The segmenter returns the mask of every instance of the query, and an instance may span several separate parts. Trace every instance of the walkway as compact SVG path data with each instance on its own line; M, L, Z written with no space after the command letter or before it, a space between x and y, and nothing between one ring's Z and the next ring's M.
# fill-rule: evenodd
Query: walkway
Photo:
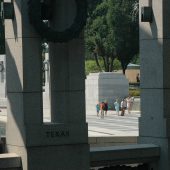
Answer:
M103 119L100 118L95 115L87 115L87 117L89 137L96 136L94 137L107 136L138 136L138 119L140 115L139 112L135 112L135 111L130 114L127 114L126 112L125 116L119 116L114 112L116 111L109 111L107 117L106 117Z
M118 136L138 136L138 119L140 115L139 112L135 112L135 111L130 114L127 114L126 112L125 116L117 116L115 112L116 111L108 111L108 116L103 119L102 119L94 114L95 115L86 115L87 120L88 124L88 133L89 137L95 137ZM1 109L0 116L0 134L3 135L5 134L4 126L7 119L6 116L6 111L5 109Z

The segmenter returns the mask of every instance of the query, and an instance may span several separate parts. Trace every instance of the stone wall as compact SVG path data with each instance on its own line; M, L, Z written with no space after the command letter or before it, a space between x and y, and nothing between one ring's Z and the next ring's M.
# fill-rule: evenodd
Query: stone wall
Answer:
M113 104L116 99L119 99L119 101L123 98L128 96L129 83L125 76L121 73L115 73L111 72L105 73L107 72L104 72L100 73L91 73L87 76L86 83L86 113L95 114L95 107L98 102L107 101L110 109L113 109Z

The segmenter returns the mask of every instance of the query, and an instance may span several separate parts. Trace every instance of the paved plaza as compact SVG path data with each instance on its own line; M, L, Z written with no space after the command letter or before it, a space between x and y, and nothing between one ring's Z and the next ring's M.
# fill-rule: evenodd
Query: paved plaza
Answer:
M95 115L88 115L87 113L88 131L90 137L95 136L138 136L138 119L140 115L140 113L136 111L135 111L130 114L127 114L126 112L125 116L118 116L115 111L109 111L107 116L103 119L100 118Z
M107 116L103 119L102 120L99 116L98 118L95 113L91 115L87 114L86 117L88 124L88 133L89 137L95 137L120 136L138 136L138 119L140 116L140 112L138 111L132 111L132 113L131 114L125 113L125 116L118 116L115 111L108 111L108 112ZM6 115L6 109L1 109L0 116L0 132L3 136L5 134L4 127L7 120ZM48 115L46 115L45 120L47 122L51 121L50 120Z

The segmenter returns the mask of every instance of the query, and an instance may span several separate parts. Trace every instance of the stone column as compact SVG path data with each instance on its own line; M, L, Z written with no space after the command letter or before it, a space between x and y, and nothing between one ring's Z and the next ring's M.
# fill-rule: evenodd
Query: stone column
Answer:
M70 142L69 146L65 145L66 151L64 152L70 152L74 147L74 154L70 157L72 157L72 164L70 161L70 165L74 165L76 166L73 170L80 169L85 170L89 169L89 160L88 153L89 155L88 144L88 133L86 121L85 116L85 81L84 58L84 38L82 33L78 38L72 40L66 43L50 43L49 46L50 66L51 93L51 117L52 123L56 123L60 125L66 126L70 131L70 139L74 138L74 142ZM62 0L56 1L55 8L55 16L51 22L50 20L50 25L56 29L62 31L70 26L72 23L76 14L76 5L74 0ZM79 161L79 165L76 165L77 161ZM73 169L70 166L69 170ZM63 143L60 144L63 145Z
M85 123L84 94L84 79L83 54L82 50L83 44L83 38L77 39L64 44L52 44L55 49L51 58L52 78L52 113L59 115L59 118L55 116L53 123L43 123L42 88L42 76L41 39L30 24L28 17L28 0L14 0L15 18L13 21L9 20L5 20L6 36L7 73L8 111L8 119L6 131L7 143L8 152L14 152L22 157L23 170L55 170L79 170L77 169L85 170L89 169L89 156L88 137L87 124ZM68 9L76 8L74 2L73 1L60 1L65 3L64 5L68 4ZM62 18L58 20L60 26L65 19ZM60 9L59 5L59 11L67 11L64 6Z
M5 20L6 49L7 65L7 103L7 124L6 128L7 148L9 152L15 152L22 156L23 170L31 169L30 160L32 156L31 150L37 150L31 148L34 146L40 145L40 140L38 143L37 138L41 138L42 116L42 88L41 67L42 69L41 60L41 46L40 37L35 33L33 28L30 24L28 17L28 10L27 1L16 0L14 3L15 12L15 16L14 20Z
M169 19L170 15L170 11L169 9L170 5L170 1L166 0L152 0L152 2L148 0L140 1L140 8L143 6L151 6L153 11L153 23L145 22L140 22L140 47L141 69L141 116L139 124L139 143L151 143L159 145L161 149L160 161L158 163L157 168L160 170L170 170L170 107L170 75L169 77L170 69L170 21ZM151 168L155 170L155 166Z
M49 49L50 59L51 83L51 100L52 120L53 122L64 123L66 122L71 123L75 123L84 126L85 124L85 82L84 59L84 38L82 34L80 37L70 41L66 43L50 43ZM68 0L64 0L60 1L57 1L56 8L56 16L50 24L58 30L61 31L69 27L72 23L76 14L76 5L74 0L66 1Z

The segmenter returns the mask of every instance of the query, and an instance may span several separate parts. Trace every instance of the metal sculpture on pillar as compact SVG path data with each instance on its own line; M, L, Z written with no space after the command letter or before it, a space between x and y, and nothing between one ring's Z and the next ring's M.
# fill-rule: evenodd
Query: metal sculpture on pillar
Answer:
M87 4L86 0L76 0L77 10L76 16L73 23L72 24L69 28L63 31L59 31L55 30L47 25L43 20L50 20L53 16L52 12L53 8L53 6L54 0L53 2L48 0L43 2L40 2L40 0L29 0L29 4L28 2L29 8L29 15L31 24L33 25L36 30L41 36L43 38L49 42L67 42L72 39L78 37L84 26L86 22L87 14Z

